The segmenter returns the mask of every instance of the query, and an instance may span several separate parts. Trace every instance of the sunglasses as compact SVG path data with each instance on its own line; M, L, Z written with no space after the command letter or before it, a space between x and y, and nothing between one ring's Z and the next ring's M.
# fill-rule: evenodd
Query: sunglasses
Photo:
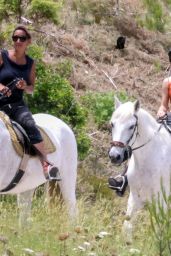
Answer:
M25 42L28 38L25 36L12 36L12 40L15 42L19 41L18 40L19 38L20 42Z

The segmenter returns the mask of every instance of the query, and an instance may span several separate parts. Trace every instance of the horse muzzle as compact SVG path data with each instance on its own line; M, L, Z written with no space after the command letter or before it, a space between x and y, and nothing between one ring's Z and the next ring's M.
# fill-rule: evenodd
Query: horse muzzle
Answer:
M120 165L121 164L130 158L132 154L132 148L128 145L124 145L123 143L119 142L112 142L112 146L110 150L109 151L109 157L112 163L116 165Z

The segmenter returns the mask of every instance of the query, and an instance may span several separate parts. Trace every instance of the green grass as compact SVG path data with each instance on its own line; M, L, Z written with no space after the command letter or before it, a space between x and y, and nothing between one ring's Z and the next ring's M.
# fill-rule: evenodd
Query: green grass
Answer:
M65 209L59 205L50 209L45 205L43 196L35 197L33 203L32 216L31 218L32 222L26 229L19 229L18 224L18 211L15 200L13 198L9 200L4 200L4 196L0 208L0 255L2 255L7 248L16 256L37 255L60 256L96 256L122 256L135 255L152 256L157 255L155 252L155 247L149 229L148 213L145 211L140 212L135 226L134 239L132 244L128 244L124 241L122 231L122 226L125 216L128 193L122 198L118 197L110 190L110 194L113 193L113 198L109 197L106 198L106 190L98 190L98 194L99 194L96 200L92 199L92 193L87 192L78 196L78 202L79 214L77 220L72 224L68 219ZM66 240L62 241L58 237L64 234L68 234L69 236ZM29 254L24 251L25 248L29 248L35 252L33 254ZM107 232L107 235L102 238L98 237L101 231ZM6 246L2 242L3 238L8 238ZM100 187L104 187L105 181L100 181L103 183ZM45 254L35 254L39 252L44 253ZM132 249L136 249L139 251L132 251Z

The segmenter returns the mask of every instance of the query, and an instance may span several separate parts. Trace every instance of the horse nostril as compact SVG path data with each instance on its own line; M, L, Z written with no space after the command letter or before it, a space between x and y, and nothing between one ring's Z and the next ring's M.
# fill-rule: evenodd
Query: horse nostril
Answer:
M119 162L121 158L120 154L118 154L114 156L113 156L109 154L109 159L110 157L111 162L116 163L118 160Z
M121 158L121 157L119 154L115 157L118 162Z

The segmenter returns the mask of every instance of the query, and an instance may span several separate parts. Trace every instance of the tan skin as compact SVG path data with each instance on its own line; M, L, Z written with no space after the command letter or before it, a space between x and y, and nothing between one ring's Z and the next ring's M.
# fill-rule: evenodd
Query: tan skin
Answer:
M31 43L31 39L27 39L25 42L21 42L18 38L17 42L13 42L13 49L12 49L8 51L9 57L11 60L20 65L22 65L26 64L26 57L25 53L29 44ZM34 90L35 80L36 76L35 71L35 65L33 62L32 68L30 74L30 78L31 84L29 85L28 86L25 80L20 80L16 85L17 88L23 90L28 94L32 94ZM41 143L34 144L34 145L42 155L42 161L41 159L44 169L44 171L46 171L47 163L48 162L46 153L44 147L44 142L39 142ZM19 30L19 29L14 32L14 36L26 36L25 32L23 30ZM4 93L5 92L8 90L8 87L7 87L2 84L0 84L0 92ZM0 53L0 65L4 64L3 63L2 57ZM9 90L7 93L8 98L11 94L11 91Z
M169 99L168 90L168 86L171 82L171 77L167 77L169 78L165 78L163 82L162 89L162 95L161 104L157 113L157 117L160 118L162 117L168 112L169 108Z

